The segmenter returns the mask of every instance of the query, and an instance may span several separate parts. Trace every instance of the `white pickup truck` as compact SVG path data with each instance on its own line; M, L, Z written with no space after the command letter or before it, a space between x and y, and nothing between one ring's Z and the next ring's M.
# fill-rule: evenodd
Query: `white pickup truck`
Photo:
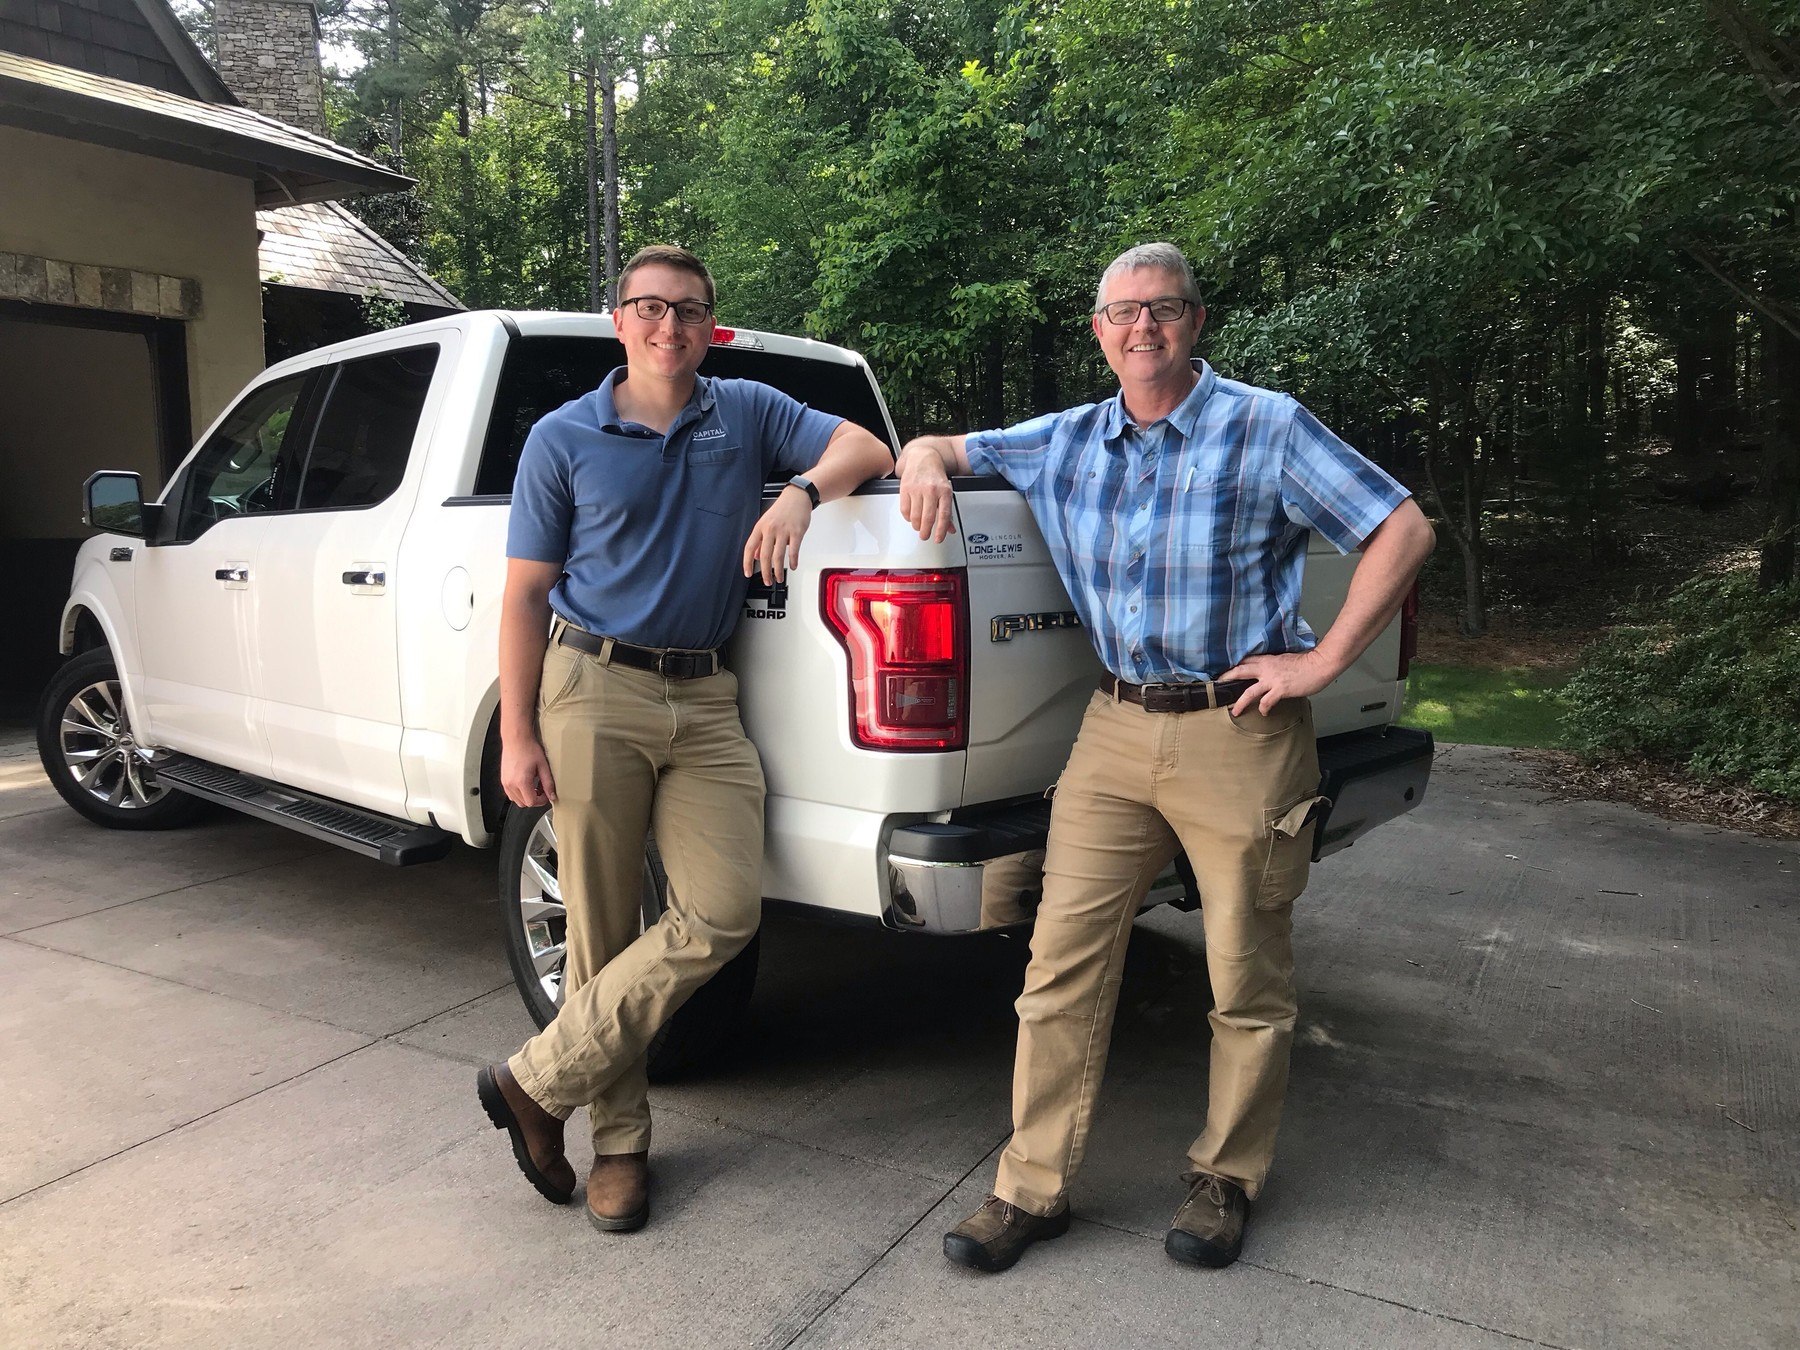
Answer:
M564 923L551 818L508 805L497 783L497 639L509 494L526 433L540 416L592 388L623 356L606 316L478 311L323 348L271 367L215 422L153 503L133 473L97 473L86 485L88 522L102 532L80 550L60 634L67 661L45 694L37 739L49 777L73 809L110 828L164 828L187 822L209 800L401 866L440 859L456 842L497 849L505 945L525 1003L540 1025L553 1016L561 991ZM1038 893L1052 784L1101 671L1021 497L996 478L956 481L957 531L941 544L924 543L901 517L892 479L820 508L785 588L753 587L728 657L768 781L765 897L910 933L955 934L1028 922ZM1404 615L1315 704L1326 798L1315 851L1330 854L1423 798L1433 753L1430 735L1397 727L1411 640ZM783 336L721 329L704 371L758 379L896 440L867 363L843 349ZM665 1075L702 1059L739 1016L756 974L754 943L665 1027L652 1067ZM1303 610L1318 631L1336 614L1355 564L1316 540L1307 563ZM653 845L646 844L645 920L659 913L665 884ZM1196 904L1179 865L1157 884L1150 903Z

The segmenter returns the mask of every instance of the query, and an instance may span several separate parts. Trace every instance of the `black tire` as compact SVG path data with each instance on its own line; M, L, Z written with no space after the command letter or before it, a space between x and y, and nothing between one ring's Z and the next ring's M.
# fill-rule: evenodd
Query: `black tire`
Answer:
M502 827L498 859L500 909L506 951L518 990L532 1019L541 1029L555 1017L561 998L561 945L565 937L560 903L541 901L543 881L555 879L555 841L540 830L549 808L508 806ZM674 1013L653 1039L647 1055L650 1080L663 1082L693 1074L718 1062L741 1027L756 980L760 946L760 933ZM653 842L646 840L643 924L655 923L666 906L667 880ZM535 883L527 884L528 850ZM526 906L541 905L528 921Z
M202 814L206 803L157 780L148 747L138 745L133 736L114 660L108 648L97 648L73 657L56 672L41 699L37 727L37 744L42 765L54 788L73 809L93 822L114 829L172 829L189 824Z

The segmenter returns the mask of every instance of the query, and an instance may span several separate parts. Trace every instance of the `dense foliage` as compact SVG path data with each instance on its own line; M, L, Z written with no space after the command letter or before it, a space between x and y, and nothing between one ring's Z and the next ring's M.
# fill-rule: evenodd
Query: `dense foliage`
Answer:
M1592 756L1635 755L1678 766L1701 780L1738 782L1800 802L1800 584L1758 591L1750 574L1737 573L1696 579L1677 589L1657 610L1615 629L1586 653L1583 666L1564 689L1571 748Z
M1496 522L1549 522L1574 569L1627 549L1614 508L1623 478L1647 467L1670 492L1726 497L1759 482L1769 504L1762 584L1793 580L1800 499L1800 47L1795 0L1499 0L1477 7L1440 0L450 0L323 0L327 39L349 58L331 96L335 134L414 173L416 192L359 207L470 304L587 308L603 294L613 252L667 239L695 246L718 272L724 321L811 334L859 347L878 368L902 433L998 423L1105 393L1109 381L1085 326L1097 270L1119 248L1156 236L1177 241L1195 261L1210 308L1204 353L1229 374L1293 391L1351 439L1422 488L1464 568L1466 630L1485 624L1487 551ZM1747 474L1728 453L1748 443L1764 450Z

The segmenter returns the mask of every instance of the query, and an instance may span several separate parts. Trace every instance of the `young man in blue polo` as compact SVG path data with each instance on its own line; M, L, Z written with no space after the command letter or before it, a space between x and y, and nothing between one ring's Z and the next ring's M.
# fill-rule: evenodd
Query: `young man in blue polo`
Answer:
M953 522L948 473L999 473L1025 495L1079 616L1110 674L1088 710L1054 799L1042 892L1022 996L1013 1092L1014 1133L1000 1161L993 1196L944 1238L949 1260L989 1272L1008 1268L1031 1243L1068 1230L1068 1189L1081 1163L1106 1058L1127 940L1146 890L1180 847L1199 881L1213 1009L1207 1122L1187 1153L1186 1192L1164 1244L1175 1259L1215 1267L1238 1258L1249 1207L1271 1167L1297 1008L1292 977L1291 905L1306 883L1319 773L1309 699L1350 666L1391 620L1433 544L1432 528L1399 484L1328 431L1291 397L1225 379L1191 355L1205 316L1188 262L1171 244L1129 249L1103 273L1092 328L1121 389L1117 397L1001 430L914 439L900 455L901 511L923 536L942 540ZM1297 611L1308 531L1363 555L1337 620L1317 641Z
M602 1231L633 1231L648 1219L646 1046L668 1016L750 940L760 920L765 781L738 715L736 678L718 660L741 611L751 571L779 581L794 562L814 507L892 469L890 449L863 428L814 410L761 383L698 376L714 332L714 282L699 258L682 248L650 247L636 254L621 273L614 328L628 359L593 392L544 417L530 432L512 497L500 639L501 785L522 808L553 803L561 887L568 914L564 1004L555 1020L508 1061L478 1074L479 1097L496 1126L509 1131L520 1167L538 1191L556 1204L572 1200L577 1178L563 1151L563 1123L576 1107L590 1108L595 1159L585 1187L589 1218ZM668 912L639 934L644 840L653 832L670 879ZM759 514L764 481L793 475L772 506Z

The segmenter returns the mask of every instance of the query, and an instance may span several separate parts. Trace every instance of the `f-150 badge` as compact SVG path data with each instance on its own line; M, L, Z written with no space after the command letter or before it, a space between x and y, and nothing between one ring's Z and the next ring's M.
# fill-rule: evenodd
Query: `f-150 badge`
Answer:
M1082 626L1077 614L1071 611L995 615L990 622L990 640L996 643L1010 641L1015 633L1060 629L1074 629Z

